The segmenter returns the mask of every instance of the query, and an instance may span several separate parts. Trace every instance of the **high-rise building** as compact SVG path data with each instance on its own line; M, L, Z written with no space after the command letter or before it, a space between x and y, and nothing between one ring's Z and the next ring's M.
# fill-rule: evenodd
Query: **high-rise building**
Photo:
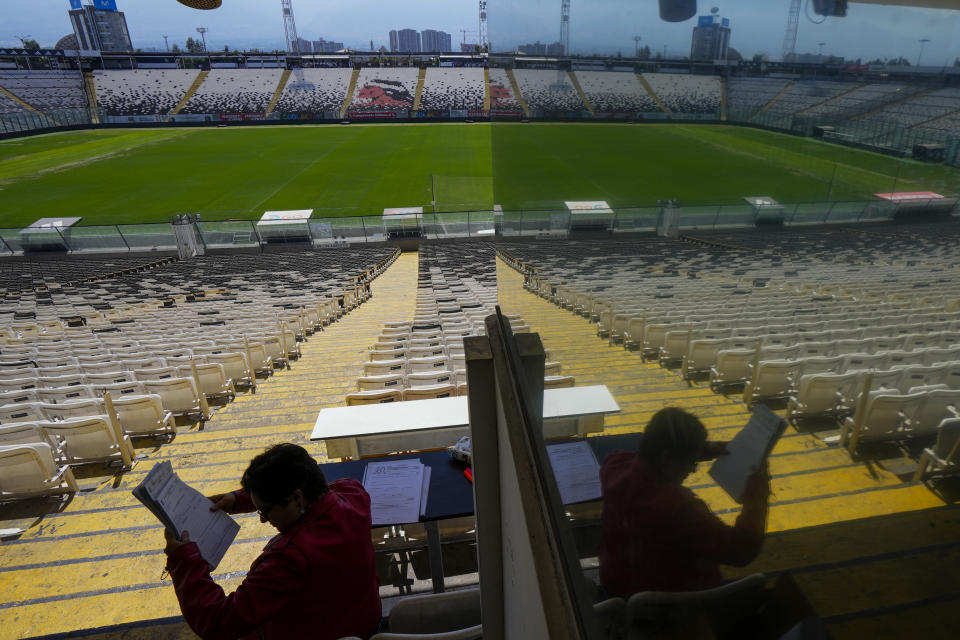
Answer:
M333 53L345 48L343 42L328 41L323 38L320 38L312 43L314 53Z
M452 51L452 39L450 34L445 32L431 29L425 29L420 33L421 41L421 48L423 52L447 52Z
M68 12L80 50L111 51L134 51L126 21L124 13L117 10L115 0L98 0L96 5L81 5L79 1L70 3L74 8Z
M402 29L398 31L398 40L399 50L403 52L421 52L421 40L420 35L416 30L410 29Z
M398 32L395 30L390 30L389 35L389 43L390 51L395 52L399 50L399 45Z
M727 59L731 31L729 19L713 14L706 16L700 16L693 32L690 59L695 60L711 61Z
M556 42L549 44L543 44L538 41L532 44L524 44L518 46L518 51L530 55L563 56L563 46L561 42Z
M312 42L298 36L296 43L300 53L305 54L313 53L313 47Z

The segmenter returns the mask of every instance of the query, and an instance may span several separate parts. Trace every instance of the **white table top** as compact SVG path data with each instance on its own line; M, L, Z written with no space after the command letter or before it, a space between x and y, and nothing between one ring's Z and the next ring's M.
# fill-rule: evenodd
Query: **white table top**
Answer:
M326 408L320 411L310 438L316 440L343 438L353 438L384 434L462 426L469 425L467 397L457 397L343 407ZM620 408L605 385L544 390L544 418L548 419L614 413L619 412Z

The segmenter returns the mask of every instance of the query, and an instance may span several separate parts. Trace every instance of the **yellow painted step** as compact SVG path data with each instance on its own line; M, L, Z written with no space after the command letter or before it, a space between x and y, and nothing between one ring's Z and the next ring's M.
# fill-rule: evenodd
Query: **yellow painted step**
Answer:
M510 82L512 91L514 96L520 105L525 117L530 117L530 111L524 98L520 91L518 84L511 68L507 68L505 71Z
M353 99L357 84L360 71L360 68L354 68L351 77L345 97L341 107L340 116L342 118L346 117L350 105Z
M413 111L418 111L420 108L422 93L425 80L426 68L419 68L418 77L413 106Z
M190 100L208 76L210 72L201 70L187 91L176 106L170 113L169 115L178 115Z
M269 116L273 111L288 83L292 72L291 70L284 70L267 108L266 113Z

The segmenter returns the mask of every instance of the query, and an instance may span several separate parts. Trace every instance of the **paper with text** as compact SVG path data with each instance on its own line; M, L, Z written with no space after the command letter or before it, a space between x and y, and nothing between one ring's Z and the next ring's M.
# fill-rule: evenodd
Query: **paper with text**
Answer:
M586 441L548 445L547 449L562 501L566 504L596 500L601 497L601 488L599 474L599 466L595 455L592 449Z
M418 459L384 462L369 462L365 470L363 484L371 499L371 516L373 525L403 524L417 522L420 516L423 490L424 466Z
M172 526L174 532L178 537L182 531L187 530L191 541L196 542L204 559L212 568L216 568L239 531L239 525L228 515L222 511L210 512L210 499L182 481L174 472L168 460L154 466L142 482L134 491L134 495L148 506L168 528ZM152 502L152 506L146 502L145 498Z

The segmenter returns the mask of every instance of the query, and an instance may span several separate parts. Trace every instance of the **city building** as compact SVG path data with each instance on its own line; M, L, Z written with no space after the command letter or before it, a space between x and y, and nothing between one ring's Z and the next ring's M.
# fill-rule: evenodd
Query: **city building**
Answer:
M332 53L344 49L345 47L343 42L328 41L323 38L319 38L318 40L312 42L313 50L314 53Z
M713 61L727 59L731 32L729 18L721 18L717 13L706 16L700 16L693 32L690 58L694 60Z
M410 29L402 29L400 30L393 30L389 31L390 45L391 52L421 52L421 40L420 35L416 30Z
M532 44L525 44L517 46L517 50L528 55L553 56L563 56L563 46L561 42L556 42L549 44L543 44L538 41Z
M421 41L421 50L424 52L447 52L452 51L452 39L450 34L445 32L431 29L425 29L420 33Z
M133 48L124 13L117 10L116 0L97 0L96 5L81 5L80 0L71 0L71 8L69 15L80 50L132 52Z
M297 48L301 54L308 54L314 52L312 42L300 37L296 39Z

